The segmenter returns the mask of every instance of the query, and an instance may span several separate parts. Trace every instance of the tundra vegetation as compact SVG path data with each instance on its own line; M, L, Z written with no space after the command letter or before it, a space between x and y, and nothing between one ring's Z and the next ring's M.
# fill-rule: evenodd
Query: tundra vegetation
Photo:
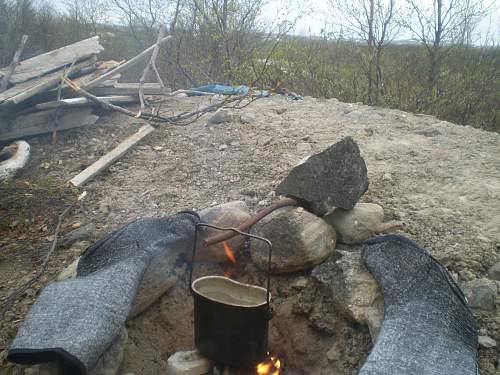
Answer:
M173 88L184 88L211 82L231 84L244 84L282 91L290 90L303 95L330 98L435 115L444 120L500 132L500 45L498 25L492 24L492 33L478 32L477 24L493 12L493 5L479 0L325 0L329 11L328 22L320 35L296 35L293 30L297 17L308 9L307 1L291 2L296 9L292 14L288 6L274 18L263 17L262 10L269 0L62 0L58 2L38 0L0 0L0 66L8 65L24 33L29 35L24 58L98 34L106 48L105 58L118 60L128 58L155 42L160 23L166 24L174 38L161 52L160 67L164 82ZM140 74L141 67L131 74Z

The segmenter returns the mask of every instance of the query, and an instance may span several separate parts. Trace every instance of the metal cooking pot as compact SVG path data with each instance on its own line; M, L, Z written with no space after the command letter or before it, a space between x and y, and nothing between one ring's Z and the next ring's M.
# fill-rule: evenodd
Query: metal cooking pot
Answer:
M194 327L195 345L199 352L213 361L218 365L240 367L254 366L266 357L268 350L268 323L272 316L270 306L270 273L272 245L270 241L264 238L239 231L233 228L222 228L204 223L196 224L194 244L190 266L190 275L189 284L194 300ZM245 236L266 242L269 249L267 283L267 289L257 286L241 283L226 277L218 276L205 276L192 281L194 261L196 252L198 230L202 227L207 227L225 231L230 230Z

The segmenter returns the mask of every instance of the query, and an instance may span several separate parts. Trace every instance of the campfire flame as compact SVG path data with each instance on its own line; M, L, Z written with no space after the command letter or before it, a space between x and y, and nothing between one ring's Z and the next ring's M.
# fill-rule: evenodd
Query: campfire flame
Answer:
M226 255L229 260L234 264L236 264L236 258L234 254L234 253L229 245L225 240L223 243L223 247Z
M281 362L278 358L271 356L265 362L259 363L256 367L256 371L258 375L278 375L280 374Z

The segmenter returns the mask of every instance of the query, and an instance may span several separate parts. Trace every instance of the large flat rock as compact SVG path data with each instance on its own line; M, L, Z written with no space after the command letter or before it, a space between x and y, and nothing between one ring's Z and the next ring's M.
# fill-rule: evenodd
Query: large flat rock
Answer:
M367 191L369 183L366 164L360 153L359 147L351 137L346 137L341 141L331 146L322 152L312 156L302 163L295 167L276 189L278 194L296 198L307 208L319 216L332 212L335 208L352 209L363 194Z

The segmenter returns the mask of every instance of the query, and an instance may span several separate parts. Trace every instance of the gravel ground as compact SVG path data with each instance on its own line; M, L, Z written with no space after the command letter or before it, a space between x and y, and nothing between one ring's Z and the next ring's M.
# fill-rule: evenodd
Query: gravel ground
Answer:
M63 234L71 229L71 225L94 223L97 228L90 241L139 216L163 216L185 209L198 209L233 200L243 200L254 210L274 200L273 189L292 167L309 154L319 151L347 136L352 136L359 145L369 171L370 187L362 200L383 205L388 220L401 220L406 224L400 231L427 249L463 282L485 276L489 267L500 260L500 135L442 121L434 117L330 100L307 98L303 101L289 101L280 97L259 100L234 114L247 116L251 123L244 124L237 119L229 123L210 124L203 118L186 127L161 126L107 171L79 191L54 190L45 207L26 212L25 225L12 227L16 210L12 202L21 198L0 184L3 198L0 213L9 220L2 233L0 256L0 301L34 273L50 243L50 235L67 196L84 190L88 193L81 205L72 210L63 227ZM60 133L57 144L53 145L50 136L34 138L30 141L33 155L28 167L15 182L24 186L35 185L47 180L50 186L60 186L127 136L139 128L141 121L114 114L103 116L93 127ZM176 350L189 348L190 336L180 338L174 329L190 331L189 320L175 327L164 319L159 329L152 323L169 314L178 300L184 301L177 318L189 313L188 297L178 289L158 302L154 319L146 314L129 327L131 339L126 349L125 372L133 370L137 374L156 373L163 368L166 357ZM13 307L1 322L3 350L7 347L24 315L41 288L78 256L80 243L67 250L61 249L53 256L46 274ZM361 362L369 348L364 331L357 340L354 328L350 328L348 341L360 346L349 351L354 359L343 369L337 368L338 373L351 373ZM500 318L497 312L475 314L478 326L500 343ZM162 109L177 112L207 104L207 98L175 98L164 102ZM480 349L480 365L484 374L493 375L500 348ZM153 347L150 357L144 354L142 363L132 354L147 349L148 345ZM3 363L1 368L21 374L21 369ZM143 339L163 335L163 345ZM281 311L292 308L290 302L285 302ZM40 216L47 222L41 224L35 219ZM286 285L287 279L283 278L277 285ZM169 339L181 347L166 343ZM305 322L295 322L299 328Z

